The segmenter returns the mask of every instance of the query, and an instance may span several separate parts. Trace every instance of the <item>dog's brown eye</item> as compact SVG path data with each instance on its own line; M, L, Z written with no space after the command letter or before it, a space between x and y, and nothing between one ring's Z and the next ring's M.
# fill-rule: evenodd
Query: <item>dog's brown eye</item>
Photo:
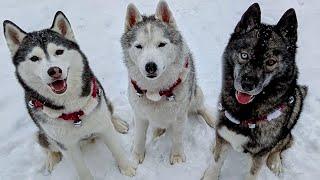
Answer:
M136 48L141 49L142 49L142 45L139 44L135 46Z
M160 43L159 43L158 47L163 47L167 44L163 42L162 42Z
M268 66L272 66L276 64L277 62L277 61L273 59L270 59L266 61L266 65Z
M249 55L247 53L243 52L241 54L240 52L240 57L244 60L245 60L249 59Z
M64 52L64 50L58 49L60 50L56 50L55 55L62 55Z
M36 56L33 56L29 59L34 62L36 61L39 61L40 59L40 58Z

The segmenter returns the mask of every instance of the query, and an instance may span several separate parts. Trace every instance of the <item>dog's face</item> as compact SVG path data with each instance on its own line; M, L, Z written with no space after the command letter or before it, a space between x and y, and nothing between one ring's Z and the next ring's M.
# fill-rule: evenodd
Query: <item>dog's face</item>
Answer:
M16 69L16 73L23 81L27 85L39 92L48 92L48 95L56 96L63 95L67 90L73 86L73 82L76 77L81 77L81 74L76 73L82 71L82 57L79 51L79 47L76 45L73 33L70 25L64 14L62 12L58 12L55 17L51 28L35 32L27 33L22 30L16 25L9 21L4 21L4 31L8 46L11 52Z
M294 59L297 37L297 21L295 11L291 9L287 11L275 26L262 24L260 23L261 17L260 9L258 4L254 4L247 10L236 27L228 46L229 50L228 54L234 65L233 73L234 79L234 87L236 90L236 97L239 103L244 104L248 104L253 100L255 96L262 92L265 87L276 77L280 77L292 69L295 63Z
M175 22L171 12L168 6L165 2L161 1L158 5L155 15L149 17L141 16L136 7L132 4L128 5L125 26L125 33L122 39L122 45L129 57L128 57L139 70L144 77L150 80L154 80L161 76L166 71L167 67L176 62L179 57L181 50L181 36L177 31Z

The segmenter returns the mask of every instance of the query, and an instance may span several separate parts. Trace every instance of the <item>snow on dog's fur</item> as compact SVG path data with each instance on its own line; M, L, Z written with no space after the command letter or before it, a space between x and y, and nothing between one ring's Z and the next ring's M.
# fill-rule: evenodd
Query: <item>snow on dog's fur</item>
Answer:
M128 70L129 77L129 84L128 88L129 96L129 100L134 112L135 132L133 152L133 156L137 163L142 163L145 156L145 150L146 132L149 125L158 128L167 129L172 131L172 146L170 160L170 164L183 163L186 159L182 139L184 129L184 125L188 117L188 113L193 113L200 114L210 126L214 126L214 121L204 106L203 101L203 95L201 89L197 86L195 73L194 60L190 51L182 36L178 30L173 15L166 2L160 1L154 15L148 16L141 15L133 4L128 5L125 23L125 31L122 37L121 42L124 54L125 64ZM163 133L160 129L158 132Z
M45 170L50 173L56 164L61 160L62 155L71 161L78 173L80 179L93 179L93 178L83 159L80 149L80 141L99 137L109 148L116 160L122 173L132 177L135 173L135 167L127 158L119 140L117 131L124 133L128 132L128 127L126 123L118 118L114 117L111 103L106 97L103 88L92 72L85 56L81 51L75 39L70 23L62 12L57 12L51 28L29 33L25 32L13 23L7 20L4 23L4 32L7 43L12 56L13 63L16 68L16 76L25 91L25 99L28 111L31 117L39 129L37 136L38 142L44 149L47 154L47 159L45 165ZM62 115L74 112L80 112L81 109L83 114L79 115L82 123L80 127L76 126L75 121L68 120L63 120Z

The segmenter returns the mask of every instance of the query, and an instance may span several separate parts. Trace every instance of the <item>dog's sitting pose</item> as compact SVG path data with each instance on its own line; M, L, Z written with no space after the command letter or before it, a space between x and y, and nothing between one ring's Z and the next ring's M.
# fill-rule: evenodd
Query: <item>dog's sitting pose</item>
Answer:
M297 85L298 71L295 61L297 36L297 21L295 11L291 8L285 13L276 25L268 25L261 23L261 12L258 4L253 4L244 14L235 29L224 52L223 61L223 86L222 86L219 118L216 128L216 141L213 161L205 173L203 179L208 180L215 180L219 179L220 170L227 155L228 151L231 147L237 151L249 154L251 158L251 168L246 178L248 180L253 180L257 178L260 169L265 162L271 171L278 175L281 171L282 165L282 152L291 146L293 142L291 131L294 127L302 110L303 102L307 92L307 87Z
M135 166L128 160L117 136L119 135L116 130L123 133L127 132L128 128L127 124L118 118L114 117L111 103L107 98L101 85L90 69L88 62L85 56L79 48L68 20L62 12L57 12L51 28L29 33L25 32L16 25L8 20L4 21L4 32L7 43L12 55L12 59L16 69L16 76L25 91L25 100L29 114L39 129L37 136L38 142L45 150L47 154L47 159L45 164L45 168L48 172L52 171L54 166L61 160L62 155L71 161L78 173L79 179L88 180L93 178L89 170L86 166L80 150L80 141L92 140L93 138L98 137L106 144L116 160L122 173L132 177L135 173Z
M146 133L149 125L157 128L170 130L172 137L172 146L170 160L171 164L181 163L185 161L185 157L182 139L183 135L184 125L187 119L189 113L193 113L200 114L210 126L214 126L214 121L205 108L203 102L203 95L201 89L197 86L194 62L192 55L188 47L177 28L173 15L166 2L160 1L157 7L155 15L148 16L144 16L140 14L136 7L132 4L128 5L125 23L125 31L121 40L126 66L128 70L129 80L128 92L129 94L129 100L134 112L135 132L133 152L133 156L137 163L142 163L145 156L145 151ZM162 132L158 129L158 133Z

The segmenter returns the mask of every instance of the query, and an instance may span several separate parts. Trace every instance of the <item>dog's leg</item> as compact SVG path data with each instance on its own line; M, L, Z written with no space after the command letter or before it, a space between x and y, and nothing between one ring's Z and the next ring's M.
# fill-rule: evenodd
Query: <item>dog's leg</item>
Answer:
M263 156L252 156L251 159L251 167L249 172L246 177L246 180L257 180L258 178L259 173L263 164L264 164L266 157L266 155L261 155Z
M78 174L79 180L92 180L94 179L90 172L90 171L85 164L82 153L80 149L80 144L78 143L76 144L67 146L62 150L61 151L66 158L73 164Z
M118 132L123 134L127 134L129 130L129 126L127 122L123 120L119 117L115 115L112 115L112 120L111 118L113 125Z
M213 156L214 156L211 163L207 169L206 170L202 178L202 180L218 180L220 175L220 172L226 157L230 149L230 145L216 133L216 143L214 149Z
M62 157L62 156L61 152L55 152L48 149L44 149L46 153L46 159L43 169L43 175L47 175L51 174L51 173L56 165L61 161Z
M279 142L276 147L273 148L273 149L268 156L267 161L266 163L268 168L275 174L279 176L282 172L283 171L282 166L282 152L291 147L293 143L293 139L291 134L289 134L286 138Z
M121 173L127 176L133 177L136 173L136 166L130 161L120 143L121 141L119 137L119 134L112 128L110 128L110 129L103 132L101 137L105 144L107 145L113 156L115 158L117 162Z
M134 141L133 154L134 159L137 164L141 163L144 161L145 155L146 149L145 151L146 135L147 131L149 124L150 123L146 120L143 120L143 119L136 116L135 119L135 130Z
M170 163L171 165L179 163L185 162L186 158L184 151L183 142L183 134L185 122L187 118L187 112L186 114L180 117L177 117L177 120L172 124L170 128L171 132L172 146L170 157Z
M62 155L57 149L53 149L52 146L53 146L49 141L48 137L46 136L44 132L42 132L38 131L35 135L36 140L41 147L42 147L46 154L46 159L43 167L41 171L42 171L43 175L49 175L53 170L56 164L57 164L61 161L62 157Z

